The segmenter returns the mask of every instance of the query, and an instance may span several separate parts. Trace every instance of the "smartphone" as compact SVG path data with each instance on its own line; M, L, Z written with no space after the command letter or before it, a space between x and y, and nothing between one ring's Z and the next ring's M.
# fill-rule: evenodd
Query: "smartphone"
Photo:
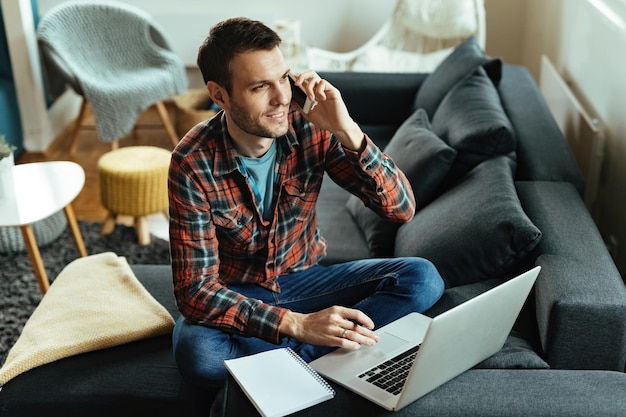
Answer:
M303 89L300 87L295 86L294 81L295 83L295 75L291 72L288 74L292 92L292 101L295 101L302 109L305 114L308 114L313 106L316 102L314 100L310 100Z

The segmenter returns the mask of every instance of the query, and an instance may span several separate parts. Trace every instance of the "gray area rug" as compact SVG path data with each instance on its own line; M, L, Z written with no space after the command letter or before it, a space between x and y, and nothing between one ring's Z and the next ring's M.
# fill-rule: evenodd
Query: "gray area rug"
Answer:
M40 301L42 296L29 259L26 252L14 254L0 254L0 364L3 364L10 349L17 339L25 323ZM129 264L169 264L169 247L167 242L152 236L150 245L142 246L138 244L134 228L118 225L112 234L100 236L101 223L78 222L88 254L95 254L105 252L113 252L126 258ZM67 229L54 241L39 249L51 284L64 267L79 256L69 229Z

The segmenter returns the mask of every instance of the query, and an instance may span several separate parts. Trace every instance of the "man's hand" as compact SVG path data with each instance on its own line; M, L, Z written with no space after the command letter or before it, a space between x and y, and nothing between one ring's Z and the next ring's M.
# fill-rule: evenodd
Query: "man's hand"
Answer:
M289 311L282 320L279 330L281 335L293 337L301 342L319 346L341 347L351 349L358 349L362 345L371 346L379 342L379 337L372 331L374 324L370 318L361 311L344 307L334 306L317 312L308 314L297 313Z
M314 71L307 71L295 76L295 85L303 88L309 98L316 101L317 103L308 114L304 114L300 108L301 114L318 127L332 132L339 140L343 146L354 151L361 151L364 145L364 134L356 122L351 118L339 91L339 90L327 81L323 79Z

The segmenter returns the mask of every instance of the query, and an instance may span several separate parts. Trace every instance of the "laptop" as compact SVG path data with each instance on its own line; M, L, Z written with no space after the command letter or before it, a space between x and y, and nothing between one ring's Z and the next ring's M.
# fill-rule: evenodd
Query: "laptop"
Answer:
M311 366L325 377L353 391L390 411L397 411L489 357L502 348L528 296L540 271L540 267L536 267L433 318L417 313L412 313L376 330L381 340L373 347L362 347L358 350L338 349L311 362ZM401 372L404 368L404 375L392 376L393 372Z

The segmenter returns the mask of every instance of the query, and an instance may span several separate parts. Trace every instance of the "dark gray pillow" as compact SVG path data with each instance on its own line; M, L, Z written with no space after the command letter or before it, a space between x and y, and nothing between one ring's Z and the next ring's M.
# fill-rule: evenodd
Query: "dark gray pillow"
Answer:
M549 369L550 367L533 349L531 344L517 332L512 331L502 348L493 355L475 366L474 369Z
M457 82L472 72L478 67L484 67L493 83L497 86L500 82L502 71L502 59L487 57L475 38L472 36L466 40L455 48L451 54L446 57L434 71L425 79L417 93L413 108L424 108L431 119L446 94Z
M411 222L400 227L396 235L395 256L418 256L431 260L438 269L448 288L494 278L504 278L515 272L518 264L540 242L541 232L530 220L521 207L514 185L512 173L514 163L507 156L498 156L484 162L468 173L463 180L420 211Z
M425 206L433 200L437 193L439 186L451 167L457 155L457 151L448 145L433 132L428 116L424 109L418 109L402 124L390 142L383 151L391 157L398 167L405 173L414 193L418 208Z
M513 128L502 106L498 92L482 68L478 68L472 73L457 83L446 95L432 118L432 130L450 146L457 150L458 154L446 183L452 184L475 166L484 161L494 156L508 154L515 151L516 142Z
M346 203L346 208L361 230L365 238L372 257L379 258L393 257L395 237L399 224L380 217L375 212L364 206L364 202L352 194Z
M457 152L436 136L430 129L427 113L422 109L418 109L400 127L384 150L404 173L410 183L414 193L418 208L424 207L435 197L439 186L451 167ZM351 196L346 204L348 210L364 233L373 257L388 257L393 255L395 234L399 226L398 224L382 218L365 206L363 202L355 196Z

